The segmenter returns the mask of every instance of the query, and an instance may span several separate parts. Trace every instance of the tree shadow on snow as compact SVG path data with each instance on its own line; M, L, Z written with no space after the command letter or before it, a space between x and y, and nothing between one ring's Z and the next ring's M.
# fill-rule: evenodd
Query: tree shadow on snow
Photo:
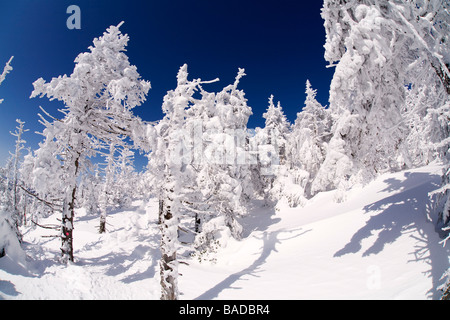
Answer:
M312 230L301 231L304 229L300 228L295 230L282 230L269 232L265 231L271 225L281 220L278 218L273 219L275 209L267 207L267 210L264 209L257 214L257 210L250 211L249 215L242 222L244 229L249 229L244 226L254 226L254 230L248 230L244 235L244 237L248 237L253 231L264 231L261 237L253 236L256 238L263 241L261 252L258 258L249 266L238 272L232 274L205 292L194 299L195 300L208 300L216 298L223 290L230 289L241 289L238 287L233 287L234 283L239 280L247 280L244 278L248 276L259 277L258 273L265 271L260 267L263 266L267 259L273 252L277 252L276 245L284 241L298 237ZM293 234L285 238L281 238L279 235L289 233Z
M105 268L104 274L108 276L117 277L124 275L120 280L124 283L131 283L137 281L153 278L155 276L159 252L158 246L153 245L154 241L141 237L140 244L135 247L131 252L123 249L115 251L113 251L101 256L90 258L84 258L78 259L77 265L93 265L103 267ZM143 260L149 266L144 270L137 265L142 264ZM137 270L130 273L129 271L135 269Z
M370 247L362 253L362 257L381 252L385 246L395 242L401 235L411 233L411 237L418 241L414 251L410 253L413 257L412 261L425 261L430 267L429 273L432 279L433 287L428 293L433 298L437 298L438 293L435 289L440 283L440 278L449 266L448 256L450 251L437 242L437 233L432 222L427 220L427 214L429 206L428 193L438 188L441 181L441 176L418 172L420 173L406 173L404 181L392 178L383 181L389 185L382 192L397 192L397 193L365 206L364 212L372 215L363 227L356 232L345 246L334 254L335 258L347 254L359 252L362 248L362 241L377 234L376 239Z
M244 230L242 237L245 238L249 236L252 232L257 231L265 231L268 227L277 223L282 220L279 218L274 218L275 212L275 208L272 206L264 206L264 200L252 200L252 203L250 207L247 215L243 218L238 220L242 225Z
M9 282L11 281L0 280L0 292L2 292L7 295L12 296L18 296L19 294L19 293L16 289L13 283ZM2 300L2 296L0 294L0 300Z

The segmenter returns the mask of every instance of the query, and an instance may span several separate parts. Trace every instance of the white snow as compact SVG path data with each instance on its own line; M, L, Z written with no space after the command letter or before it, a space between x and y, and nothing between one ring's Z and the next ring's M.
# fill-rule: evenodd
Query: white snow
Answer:
M254 207L246 218L239 219L244 231L242 240L224 239L227 244L216 253L216 262L200 262L194 258L184 256L178 270L182 275L179 279L180 299L425 299L440 298L435 288L441 283L440 278L449 265L449 248L443 248L432 222L427 220L428 192L440 187L441 166L430 165L417 169L383 175L365 187L355 187L348 191L345 202L337 203L333 201L336 191L322 192L307 202L304 207L290 208L286 205L273 209L260 206L264 201L254 201ZM25 262L17 262L7 255L0 259L0 299L160 299L159 256L160 229L157 224L158 201L153 199L147 203L136 200L131 208L108 213L107 234L98 234L99 217L87 214L85 210L78 210L75 218L74 241L75 262L66 266L59 263L59 238L43 238L42 235L50 235L53 231L39 228L25 232L23 248L28 257ZM55 216L39 223L57 223Z

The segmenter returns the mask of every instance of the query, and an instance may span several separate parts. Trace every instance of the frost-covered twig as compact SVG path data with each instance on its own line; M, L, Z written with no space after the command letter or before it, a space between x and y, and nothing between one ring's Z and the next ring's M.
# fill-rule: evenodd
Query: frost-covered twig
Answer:
M13 69L11 65L11 62L14 57L13 55L6 64L3 70L2 74L0 74L0 86L3 81L4 81L7 74ZM0 105L3 101L3 99L0 99Z
M12 60L14 57L12 56L8 62L6 64L1 75L0 76L0 84L4 81L7 74L13 69L11 65L10 65Z

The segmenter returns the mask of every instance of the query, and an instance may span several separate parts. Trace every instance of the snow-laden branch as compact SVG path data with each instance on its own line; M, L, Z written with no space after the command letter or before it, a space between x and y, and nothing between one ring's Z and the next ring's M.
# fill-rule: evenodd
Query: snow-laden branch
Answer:
M13 55L6 64L3 70L2 74L0 74L0 84L4 81L6 76L13 68L11 65L12 60L14 57Z
M2 74L0 74L0 86L5 79L7 74L12 70L13 70L12 65L11 67L11 62L14 57L13 55L6 64L3 70ZM4 99L0 99L0 104L2 103Z

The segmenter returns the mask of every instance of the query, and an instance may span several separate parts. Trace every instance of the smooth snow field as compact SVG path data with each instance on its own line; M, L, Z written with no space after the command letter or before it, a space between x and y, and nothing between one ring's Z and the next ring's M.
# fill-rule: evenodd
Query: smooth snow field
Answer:
M306 203L304 207L291 208L281 203L275 208L264 207L261 201L255 201L248 215L240 220L245 230L243 239L239 241L229 238L221 238L222 247L208 260L200 262L196 257L190 257L185 248L180 248L179 285L181 299L419 299L439 299L440 293L435 289L442 283L441 276L449 266L449 245L443 247L427 212L429 204L428 193L440 186L441 166L431 165L426 167L381 176L365 187L356 187L347 192L345 202L335 203L336 191L320 193ZM0 259L0 299L160 299L159 272L159 229L157 224L158 204L155 199L148 202L136 201L131 208L110 212L107 218L107 233L101 235L97 232L99 217L87 214L83 208L77 211L74 234L75 262L66 266L59 263L59 238L46 237L57 232L40 228L24 230L24 254L7 255ZM39 222L43 224L58 224L56 215Z

